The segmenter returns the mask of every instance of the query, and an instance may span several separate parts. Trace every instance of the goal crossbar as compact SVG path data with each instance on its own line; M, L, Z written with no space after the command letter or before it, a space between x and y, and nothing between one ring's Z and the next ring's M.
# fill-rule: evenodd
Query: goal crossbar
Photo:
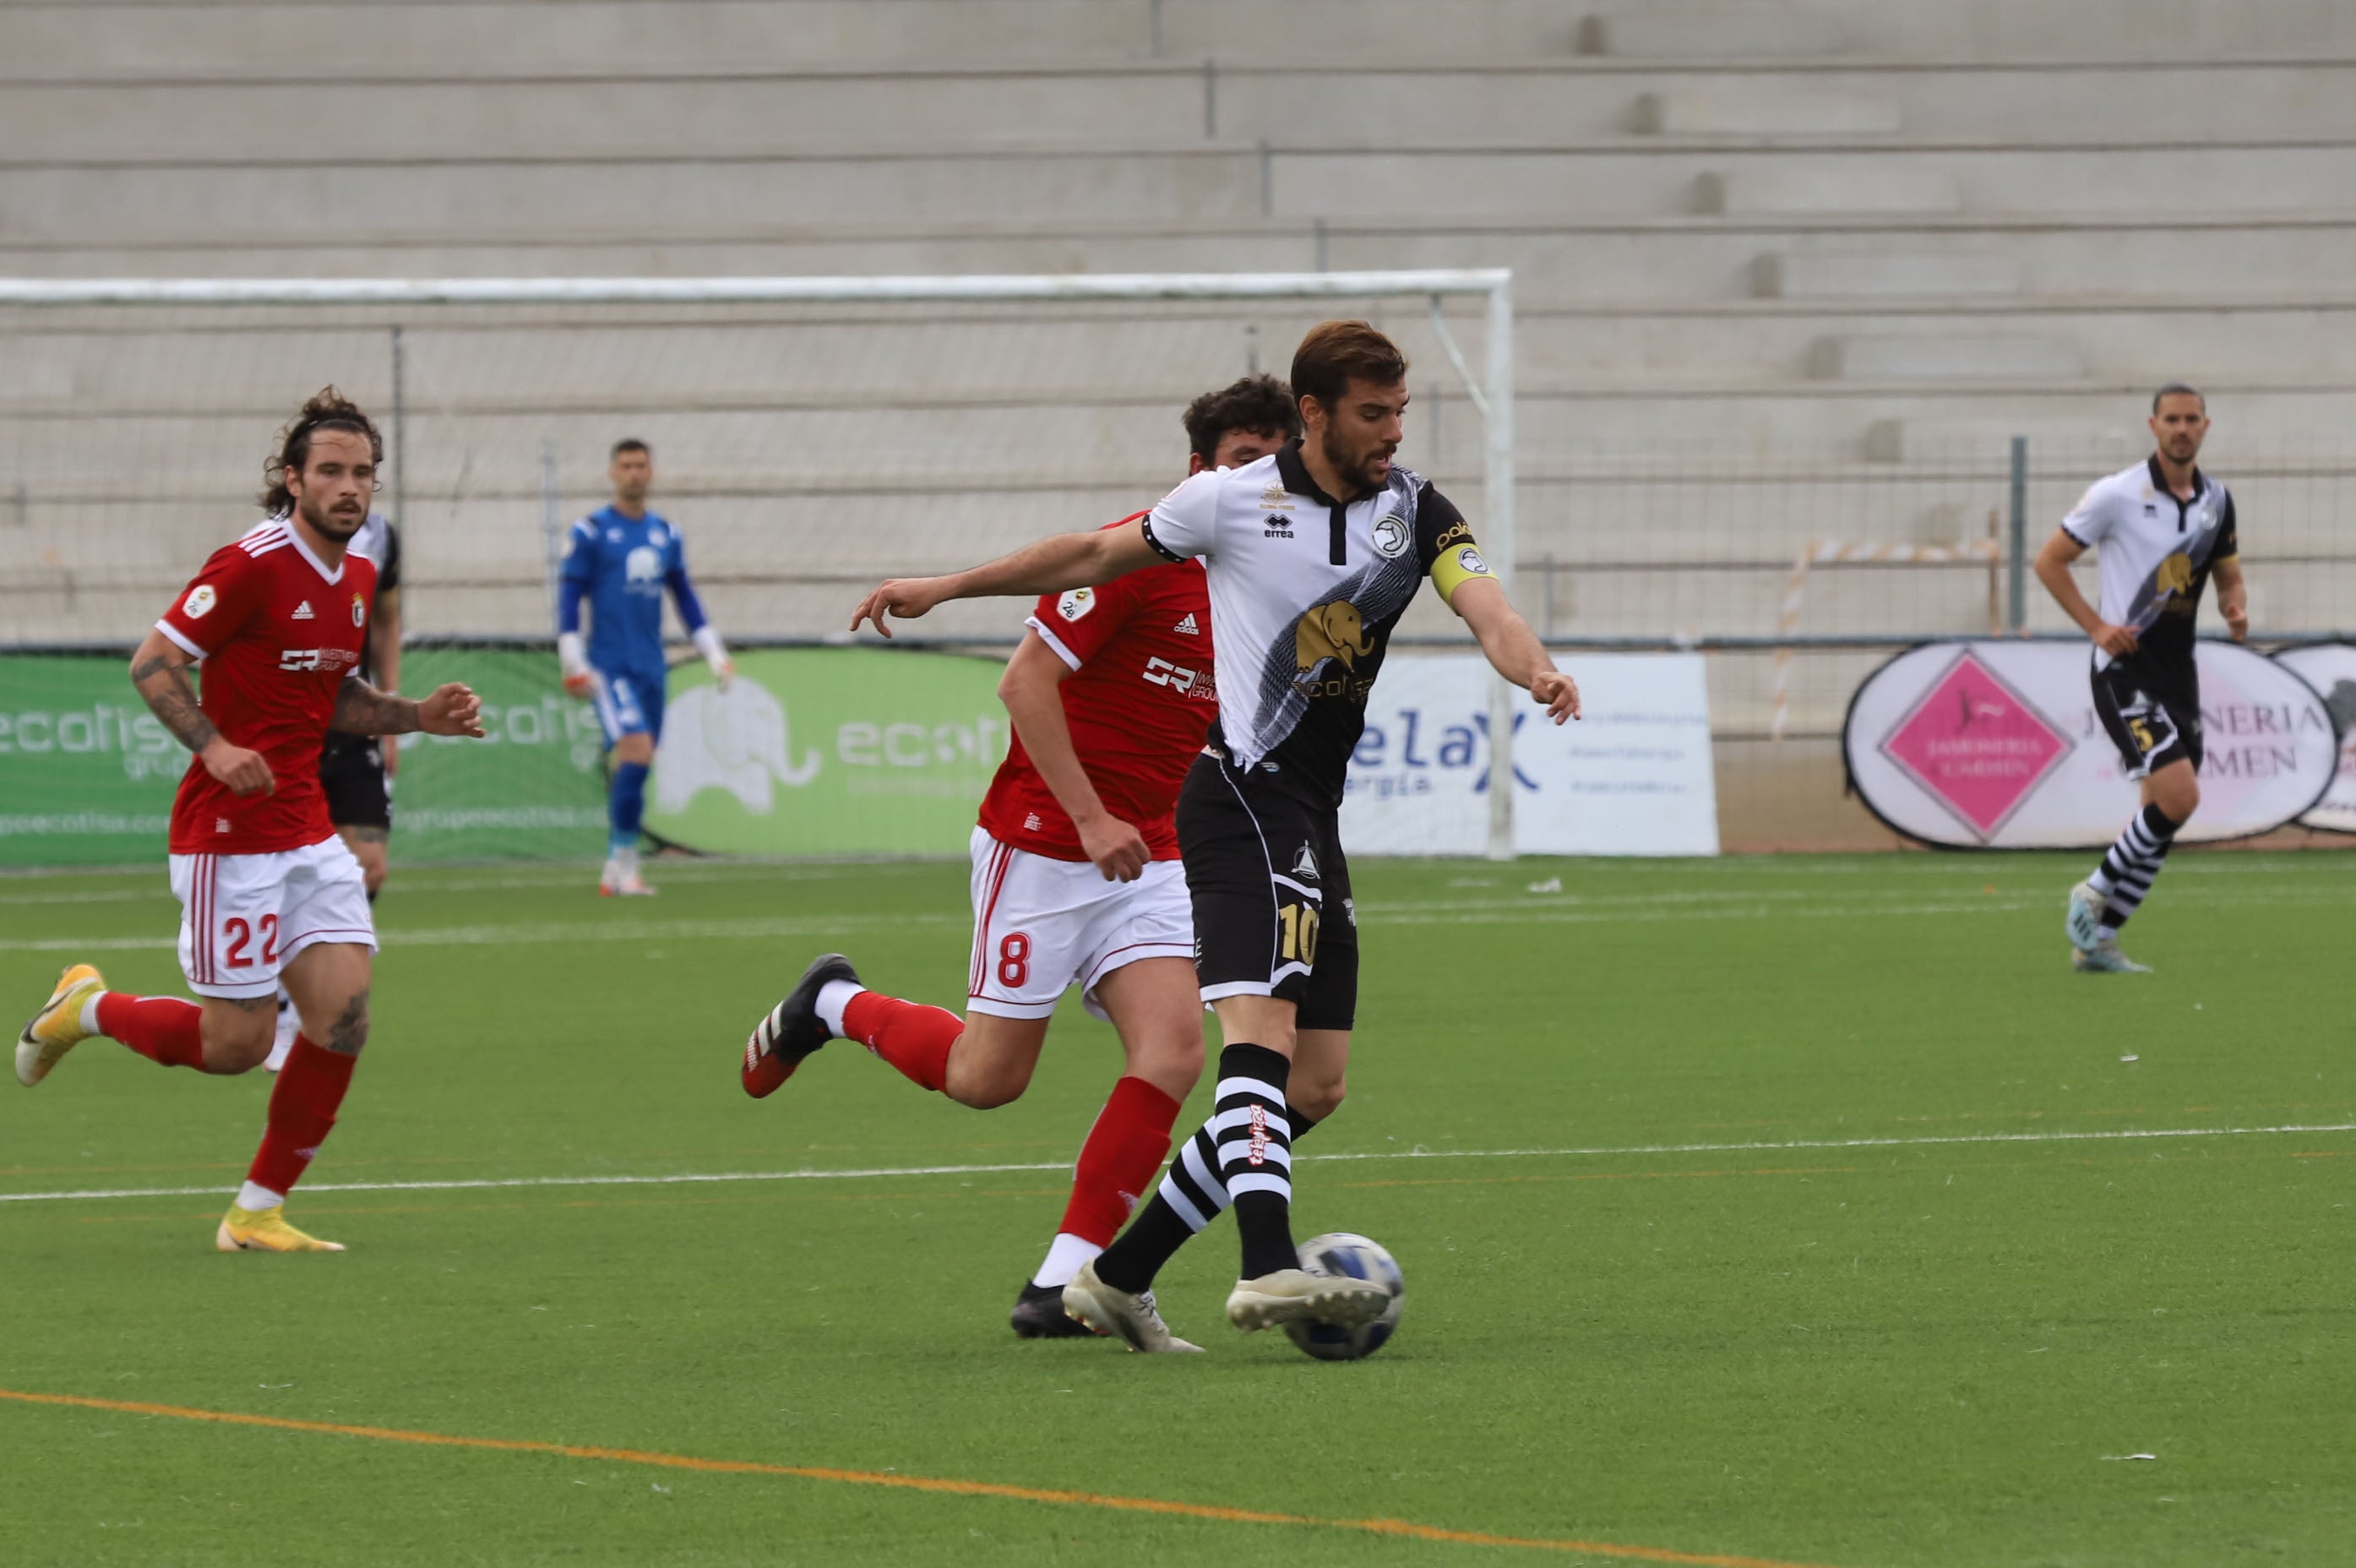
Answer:
M1501 268L1218 273L629 278L260 279L157 278L68 279L0 278L0 307L641 305L645 306L1312 299L1422 296L1430 300L1439 338L1485 423L1483 543L1493 567L1508 585L1515 555L1512 272ZM1513 855L1513 689L1496 678L1488 705L1491 748L1489 856L1504 860ZM1451 295L1485 301L1485 360L1477 377L1450 336L1438 305Z

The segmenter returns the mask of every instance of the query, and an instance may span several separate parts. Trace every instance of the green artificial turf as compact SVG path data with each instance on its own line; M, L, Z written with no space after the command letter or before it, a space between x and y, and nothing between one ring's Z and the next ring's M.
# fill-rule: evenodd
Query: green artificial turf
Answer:
M1065 1180L1067 1162L1119 1068L1110 1033L1067 1004L1029 1096L984 1114L918 1091L856 1048L830 1047L771 1101L745 1100L734 1079L744 1034L815 950L842 947L880 988L955 1006L967 964L963 867L658 865L659 899L601 902L576 868L398 870L381 906L374 1032L341 1125L290 1212L353 1250L335 1257L219 1256L210 1231L255 1143L269 1082L173 1072L93 1040L34 1092L0 1080L0 1194L176 1189L168 1195L0 1202L0 1390L459 1436L1174 1502L1325 1520L1276 1523L786 1475L374 1439L0 1399L0 1563L1401 1563L1627 1560L1547 1542L1644 1549L1650 1561L1874 1565L2189 1565L2355 1563L2356 1056L2351 1049L2356 857L2182 853L2126 941L2154 976L2075 976L2061 936L2062 894L2089 857L1898 856L1675 863L1391 863L1357 867L1365 974L1348 1106L1302 1146L1295 1229L1365 1230L1398 1254L1409 1285L1400 1336L1368 1362L1323 1365L1219 1320L1234 1240L1224 1223L1164 1274L1164 1312L1209 1355L1148 1359L1099 1342L1016 1342L1003 1315L1055 1226ZM93 958L123 989L179 990L161 874L0 878L0 993L28 1013L70 958ZM809 1171L883 1172L847 1178L579 1186L578 1177ZM350 1184L513 1179L573 1184L329 1191ZM1532 1545L1367 1531L1373 1519Z

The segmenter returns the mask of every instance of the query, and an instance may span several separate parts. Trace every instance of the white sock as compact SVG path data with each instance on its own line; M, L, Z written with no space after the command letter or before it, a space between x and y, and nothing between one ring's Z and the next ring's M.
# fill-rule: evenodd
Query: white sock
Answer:
M237 1207L253 1212L283 1205L285 1195L261 1187L249 1180L242 1184L236 1201Z
M97 1035L102 1033L98 1020L98 1005L107 993L101 991L92 994L84 1004L80 1013L80 1026L85 1035Z
M854 982L837 980L824 983L815 1002L815 1011L832 1036L841 1037L845 1036L843 1013L851 1000L865 989Z
M637 875L640 871L640 854L637 847L625 848L613 851L612 860L620 875L625 877Z
M1054 1239L1045 1259L1033 1279L1033 1284L1044 1288L1055 1288L1070 1283L1083 1265L1092 1261L1105 1251L1102 1247L1068 1233L1058 1233Z

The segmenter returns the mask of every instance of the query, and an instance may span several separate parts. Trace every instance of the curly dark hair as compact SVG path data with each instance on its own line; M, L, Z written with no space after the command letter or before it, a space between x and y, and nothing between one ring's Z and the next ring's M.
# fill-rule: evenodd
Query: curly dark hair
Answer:
M1301 425L1298 407L1288 386L1272 376L1264 373L1242 378L1226 387L1199 396L1187 408L1182 419L1193 451L1209 464L1215 459L1219 444L1230 433L1240 430L1259 434L1276 434L1288 440L1301 434Z
M382 465L384 453L382 437L372 419L331 384L315 394L280 435L277 452L264 463L265 488L257 499L267 515L274 517L292 514L295 500L287 481L288 474L301 475L306 464L312 437L321 430L342 431L368 437L373 464Z

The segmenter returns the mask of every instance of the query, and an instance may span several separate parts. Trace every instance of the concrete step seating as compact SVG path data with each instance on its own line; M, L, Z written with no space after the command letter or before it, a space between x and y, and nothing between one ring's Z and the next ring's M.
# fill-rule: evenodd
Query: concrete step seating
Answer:
M145 5L0 6L0 272L314 274L1120 270L1507 264L1516 269L1525 551L1592 552L1600 521L1643 516L1611 537L1671 552L1731 549L1711 513L1611 511L1638 492L1596 486L1581 450L1827 451L1887 477L1981 458L2016 427L2069 443L2135 442L2152 381L2185 374L2216 392L2221 425L2321 442L2355 417L2356 11L2329 0L2176 7L2157 26L2147 0L1991 0L1965 8L1913 0L1459 0L1440 16L1416 0L392 0L365 7L259 0L157 0ZM797 626L832 589L774 593L781 536L809 575L921 563L961 481L985 478L1093 510L1175 470L1177 403L1253 362L1280 370L1306 308L985 321L945 311L844 323L728 321L659 340L608 317L554 334L412 338L409 475L418 545L444 570L451 612L537 626L538 452L554 440L573 484L623 423L655 439L700 512L699 564ZM305 348L210 327L127 381L95 339L35 334L1 311L0 481L27 481L46 570L99 582L104 550L147 538L190 545L189 497L237 511L257 439L317 380L382 380L382 322ZM1482 429L1412 300L1377 307L1420 366L1407 456L1474 495ZM58 402L134 411L143 435L189 458L179 494L112 499L79 427L5 422ZM1791 515L1809 526L1930 541L1979 512L1838 486ZM1772 618L1748 586L1612 599L1609 582L1580 589L1588 616ZM959 543L1017 542L1039 514L1016 504L951 519ZM342 115L305 119L309 96L341 71ZM1782 553L1782 522L1751 519L1751 544ZM1692 473L1666 461L1653 484L1673 496Z

